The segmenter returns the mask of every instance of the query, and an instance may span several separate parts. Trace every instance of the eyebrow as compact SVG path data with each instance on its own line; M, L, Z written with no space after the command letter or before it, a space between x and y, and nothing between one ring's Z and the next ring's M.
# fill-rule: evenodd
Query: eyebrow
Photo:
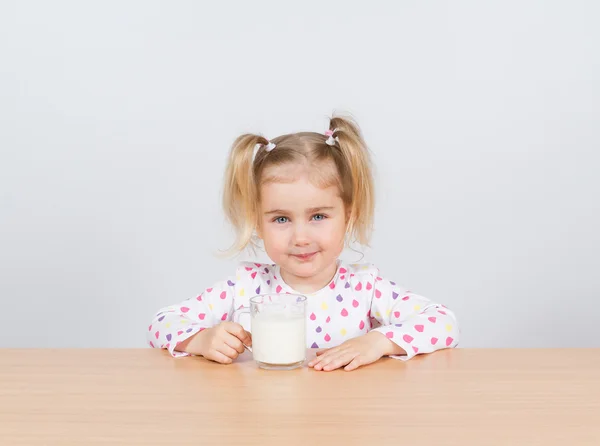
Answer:
M316 207L305 210L307 214L315 213L328 210L332 210L335 208L332 206L319 206L321 207ZM264 215L279 214L284 214L289 213L291 212L285 210L279 209L275 209L264 213L266 214Z

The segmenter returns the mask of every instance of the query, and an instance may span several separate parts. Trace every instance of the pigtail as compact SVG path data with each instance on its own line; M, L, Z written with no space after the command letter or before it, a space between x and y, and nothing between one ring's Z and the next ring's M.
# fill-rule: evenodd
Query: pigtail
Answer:
M374 196L374 189L369 152L358 126L352 118L336 116L330 119L328 144L338 146L349 172L351 186L351 203L348 210L348 220L347 231L353 239L362 245L367 246L372 231L375 201Z
M223 208L226 216L236 231L236 242L226 253L240 252L248 245L256 246L253 238L254 230L258 223L258 187L253 166L256 153L255 149L262 145L266 145L270 142L262 136L250 134L245 134L238 137L232 145L224 177Z

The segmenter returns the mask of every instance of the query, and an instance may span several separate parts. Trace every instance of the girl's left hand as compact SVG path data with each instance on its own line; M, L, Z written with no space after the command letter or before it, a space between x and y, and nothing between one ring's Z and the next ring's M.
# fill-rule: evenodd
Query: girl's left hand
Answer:
M317 352L317 357L310 361L308 365L316 370L331 371L344 366L344 370L349 371L354 370L361 366L370 364L380 359L384 355L391 354L394 349L395 344L384 335L376 331L372 331L362 336L355 338L349 340L336 347Z

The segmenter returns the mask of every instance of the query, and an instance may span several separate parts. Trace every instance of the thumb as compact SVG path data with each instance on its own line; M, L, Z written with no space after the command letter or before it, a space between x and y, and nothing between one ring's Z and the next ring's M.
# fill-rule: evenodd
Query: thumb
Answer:
M251 345L251 334L245 330L243 326L237 323L233 323L228 326L228 332L236 337L243 343L247 345Z
M244 337L242 340L243 343L248 346L252 346L252 337L251 333L245 330L244 331Z

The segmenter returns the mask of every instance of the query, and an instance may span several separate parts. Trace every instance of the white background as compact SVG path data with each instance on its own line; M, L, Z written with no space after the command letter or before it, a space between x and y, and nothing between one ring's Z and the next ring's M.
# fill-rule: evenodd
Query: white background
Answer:
M250 130L271 137L295 131L325 131L332 111L351 112L361 125L377 168L378 203L373 243L364 260L376 263L387 277L456 311L462 328L462 347L600 346L600 236L600 130L600 8L595 1L321 2L174 2L141 1L57 2L1 2L0 12L0 347L142 347L150 318L161 307L191 297L232 272L237 259L223 260L214 255L233 241L220 208L221 179L227 152L236 135Z

